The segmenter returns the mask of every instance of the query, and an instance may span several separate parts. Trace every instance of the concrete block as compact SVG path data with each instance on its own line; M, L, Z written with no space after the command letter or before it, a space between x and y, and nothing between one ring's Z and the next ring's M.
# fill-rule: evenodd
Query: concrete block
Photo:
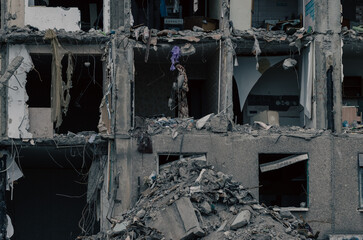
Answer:
M204 232L200 227L197 217L195 213L195 210L189 198L184 197L175 202L176 203L176 207L179 213L184 225L185 231L188 233L192 233L199 237L204 236Z
M229 124L229 122L226 116L216 116L211 119L210 124L211 131L217 133L227 133Z
M29 117L30 125L29 132L33 134L33 138L53 138L53 124L51 120L51 108L29 108Z
M233 230L235 230L241 227L245 226L249 223L251 216L251 215L250 211L246 210L242 210L237 216L233 222L230 228Z

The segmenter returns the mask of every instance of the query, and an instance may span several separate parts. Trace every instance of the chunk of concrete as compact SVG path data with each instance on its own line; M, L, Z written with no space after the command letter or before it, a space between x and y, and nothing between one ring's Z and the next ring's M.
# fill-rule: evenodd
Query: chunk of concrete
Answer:
M184 235L184 238L192 234L196 236L201 237L205 235L205 233L201 228L198 221L197 217L195 213L195 210L189 198L184 197L175 202L176 206L177 209L183 222L185 230L187 233L185 237Z
M117 235L122 233L126 231L126 228L128 224L127 222L120 222L122 223L117 223L114 227L110 233L110 235Z
M251 215L250 211L246 210L242 210L237 216L233 222L230 228L233 230L235 230L242 227L248 225L250 221Z
M229 121L226 116L214 116L210 121L210 127L212 132L217 133L227 133L229 124Z

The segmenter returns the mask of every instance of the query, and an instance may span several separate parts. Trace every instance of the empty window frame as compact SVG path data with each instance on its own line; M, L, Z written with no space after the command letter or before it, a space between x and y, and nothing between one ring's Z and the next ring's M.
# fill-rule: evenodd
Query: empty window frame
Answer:
M308 206L308 171L307 173L308 165L308 154L259 154L259 164L260 168L259 175L259 184L263 186L259 190L259 201L269 206L305 208Z
M361 153L358 158L359 158L358 164L359 164L358 168L359 184L359 208L362 209L363 209L363 153Z

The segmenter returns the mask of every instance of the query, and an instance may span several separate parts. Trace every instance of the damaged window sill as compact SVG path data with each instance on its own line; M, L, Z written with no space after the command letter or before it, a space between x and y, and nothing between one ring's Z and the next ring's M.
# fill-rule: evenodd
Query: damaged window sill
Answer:
M309 210L309 208L293 207L284 207L280 208L273 208L273 210L278 212L283 211L298 212L308 212Z

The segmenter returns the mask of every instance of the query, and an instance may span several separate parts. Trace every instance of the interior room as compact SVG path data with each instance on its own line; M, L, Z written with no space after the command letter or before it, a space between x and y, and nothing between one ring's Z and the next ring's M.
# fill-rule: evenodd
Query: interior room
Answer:
M157 29L171 29L180 30L191 29L195 26L199 26L206 30L215 30L219 28L220 5L218 5L218 1L210 0L199 0L195 5L193 0L136 0L132 2L132 13L134 21L134 26L138 26L142 25Z
M14 158L24 176L15 182L13 191L6 191L6 197L7 213L10 217L14 228L14 234L11 239L18 240L29 239L29 238L41 240L53 240L76 239L81 232L79 225L96 233L99 229L99 225L93 211L88 216L86 203L87 195L87 173L91 163L92 153L88 151L84 152L82 148L75 147L58 149L51 147L23 148L18 149L20 155ZM89 222L82 221L82 216L93 220Z
M343 70L344 76L342 88L343 107L342 108L342 120L343 126L347 127L351 127L362 122L363 102L363 71L361 67L360 67L363 62L361 58L362 50L358 48L354 51L347 45L343 50L344 53L342 61L343 63Z
M178 70L171 71L170 48L160 48L156 51L150 50L149 62L145 63L144 58L145 50L135 48L134 52L135 54L135 115L142 117L151 117L162 116L175 118L178 117L178 93L173 89L173 85L177 80L178 74ZM189 112L189 116L198 119L210 113L215 113L218 111L219 69L219 52L217 43L211 43L196 46L196 54L189 56L180 56L179 63L184 67L188 81L188 86L187 99ZM210 51L211 48L216 51Z
M283 64L284 60L289 56L274 56L270 57L260 57L258 61L260 69L256 70L256 59L253 57L238 57L239 66L234 69L234 89L233 93L235 121L240 124L252 124L256 121L261 121L267 124L281 126L303 126L301 115L304 109L300 104L300 94L301 86L299 72L299 63L288 69L284 69Z
M342 26L344 26L348 28L349 29L353 29L359 31L363 31L363 29L360 29L359 25L363 24L363 1L361 0L341 0L343 11L343 17Z
M281 30L288 31L289 28L293 28L291 30L292 32L294 28L299 28L302 26L303 12L303 0L252 0L252 27L259 28L265 28L268 30Z
M72 55L73 69L73 73L71 77L70 99L67 112L62 114L62 123L58 128L54 127L55 132L60 134L69 132L77 133L83 131L98 131L97 127L100 115L99 108L103 95L103 67L100 56L90 55ZM51 108L51 90L52 92L51 80L52 72L51 74L52 56L49 54L31 54L32 59L34 66L33 70L28 73L27 78L26 90L29 97L27 103L30 108ZM62 72L63 84L66 85L67 81L68 55L65 55L62 60ZM65 91L65 95L68 93Z

